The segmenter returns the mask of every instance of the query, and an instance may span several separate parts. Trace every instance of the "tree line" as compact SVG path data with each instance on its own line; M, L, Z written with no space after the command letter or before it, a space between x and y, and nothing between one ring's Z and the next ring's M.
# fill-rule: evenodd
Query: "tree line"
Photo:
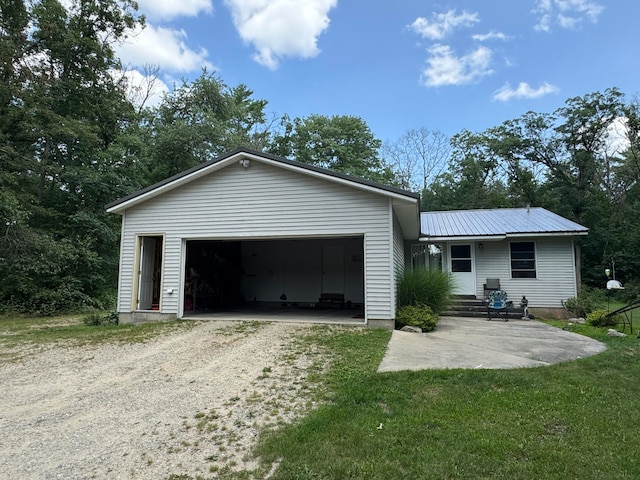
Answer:
M615 88L574 98L551 114L531 112L480 133L464 131L449 139L440 132L419 128L383 145L361 117L343 115L269 118L266 99L257 99L247 85L228 86L220 77L205 71L194 81L181 81L155 106L146 105L152 87L134 89L112 47L145 22L132 0L74 0L65 9L58 0L5 0L0 6L0 213L3 229L0 239L0 301L3 309L48 314L81 306L113 308L118 266L120 217L104 212L107 203L240 146L247 147L422 193L423 209L489 208L513 206L542 206L591 228L591 234L583 240L584 280L593 285L601 284L604 266L614 257L619 278L640 283L640 242L638 184L640 152L638 102L630 101Z

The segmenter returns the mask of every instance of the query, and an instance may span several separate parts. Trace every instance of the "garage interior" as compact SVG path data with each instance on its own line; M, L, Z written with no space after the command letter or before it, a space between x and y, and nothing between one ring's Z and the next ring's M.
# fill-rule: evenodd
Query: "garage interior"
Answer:
M267 313L284 316L294 315L303 317L307 314L359 319L364 320L364 256L363 237L331 237L327 238L266 239L254 240L190 240L186 242L184 306L184 316L232 313L237 314Z

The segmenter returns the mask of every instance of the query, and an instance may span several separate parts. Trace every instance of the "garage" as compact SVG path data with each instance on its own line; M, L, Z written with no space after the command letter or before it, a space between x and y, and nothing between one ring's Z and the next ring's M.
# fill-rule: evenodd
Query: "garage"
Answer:
M364 260L363 237L334 237L330 238L310 238L235 240L187 240L184 276L185 282L183 303L185 315L204 313L217 313L244 310L285 309L350 309L356 314L364 312Z
M405 245L417 242L419 235L419 196L410 192L276 156L243 148L185 171L114 202L106 210L122 216L122 228L118 299L118 312L121 323L167 320L197 316L231 319L282 318L309 320L331 314L331 320L392 329L396 308L396 280L405 266ZM276 312L273 316L254 314L258 310Z

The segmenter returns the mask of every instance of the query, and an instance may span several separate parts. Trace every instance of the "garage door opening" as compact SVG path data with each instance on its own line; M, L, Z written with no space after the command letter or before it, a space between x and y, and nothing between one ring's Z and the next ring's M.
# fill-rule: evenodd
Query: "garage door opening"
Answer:
M285 310L349 310L353 317L363 318L364 306L364 254L362 237L339 238L256 240L191 240L186 243L184 314L229 312L243 310L274 309Z

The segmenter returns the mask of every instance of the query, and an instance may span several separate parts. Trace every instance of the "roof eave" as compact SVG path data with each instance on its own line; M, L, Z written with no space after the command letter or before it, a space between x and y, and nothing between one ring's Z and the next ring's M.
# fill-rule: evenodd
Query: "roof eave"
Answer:
M449 236L430 236L426 235L420 237L420 241L429 242L460 241L499 241L512 238L550 237L569 236L583 236L588 235L588 231L563 231L559 232L516 232L497 235L471 235Z

